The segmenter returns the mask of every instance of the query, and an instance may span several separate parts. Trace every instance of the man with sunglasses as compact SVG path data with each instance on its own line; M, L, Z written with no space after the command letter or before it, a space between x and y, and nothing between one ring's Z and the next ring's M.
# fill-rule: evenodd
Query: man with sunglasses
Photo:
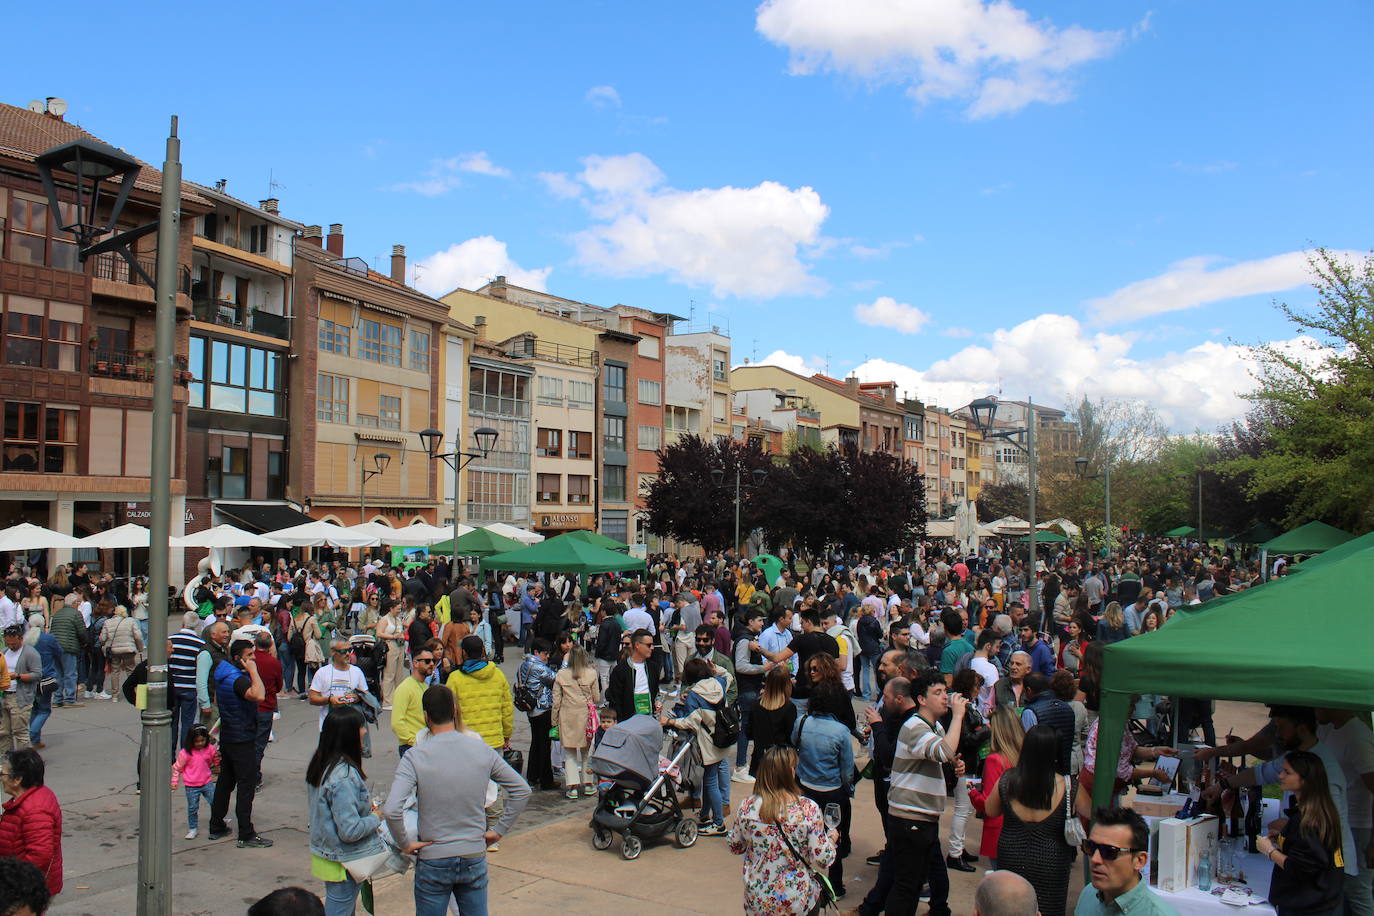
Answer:
M433 672L439 656L439 651L427 643L421 648L417 648L412 656L411 675L395 688L393 695L393 706L391 718L391 726L399 742L399 753L403 758L407 751L414 747L417 733L425 727L425 722L422 699L427 686L427 680Z
M1175 909L1150 891L1147 881L1142 873L1148 864L1149 829L1144 819L1129 807L1098 808L1089 836L1083 843L1083 851L1090 868L1090 885L1083 888L1074 911L1075 916L1179 916Z
M330 643L331 654L330 664L319 669L311 681L308 694L310 703L320 707L319 724L321 729L330 709L336 706L362 703L362 695L369 692L365 676L361 669L352 663L353 657L347 641L336 636Z

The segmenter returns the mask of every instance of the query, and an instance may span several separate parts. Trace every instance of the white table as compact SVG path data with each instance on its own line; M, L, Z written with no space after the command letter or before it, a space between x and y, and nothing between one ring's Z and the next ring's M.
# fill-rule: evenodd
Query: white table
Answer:
M1269 916L1277 911L1267 902L1244 907L1237 907L1222 903L1217 895L1192 887L1176 892L1166 892L1152 886L1152 891L1175 908L1181 916L1243 916ZM1253 891L1252 900L1266 900L1274 863L1260 854L1245 852L1245 837L1235 838L1239 848L1235 857L1238 870L1244 872L1247 884ZM1280 802L1274 799L1264 799L1262 829L1281 815ZM1146 817L1147 821L1152 823L1160 819Z

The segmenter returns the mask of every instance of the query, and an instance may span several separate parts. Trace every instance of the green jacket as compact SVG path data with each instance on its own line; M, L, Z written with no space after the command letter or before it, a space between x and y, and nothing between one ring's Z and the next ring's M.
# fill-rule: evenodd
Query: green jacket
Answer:
M52 614L49 630L65 653L79 653L88 641L87 630L80 612L77 608L64 605Z

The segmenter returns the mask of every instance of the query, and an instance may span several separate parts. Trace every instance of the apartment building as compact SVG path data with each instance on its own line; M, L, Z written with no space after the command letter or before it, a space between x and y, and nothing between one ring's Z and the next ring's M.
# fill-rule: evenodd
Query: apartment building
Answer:
M26 521L80 537L131 521L148 524L152 427L152 352L154 345L155 291L116 253L99 254L81 263L71 236L58 228L72 213L52 214L33 159L44 151L91 134L58 116L0 104L0 307L5 315L0 330L0 527ZM184 533L188 517L186 444L187 375L179 372L173 395L172 533ZM123 231L158 219L161 173L145 165L138 175L117 229ZM191 315L192 233L182 231L178 251L177 311L183 320ZM213 208L211 203L190 185L183 188L180 205L186 221L194 221ZM135 261L151 276L155 274L156 235L152 233L135 243ZM77 558L124 570L124 551L100 556L88 551ZM75 192L69 176L55 175L62 208L73 206ZM178 325L176 352L184 364L189 340L185 321ZM72 560L70 551L53 551L30 559L54 563ZM135 553L136 569L147 559Z
M732 404L729 371L731 351L730 338L716 327L700 331L680 331L671 325L666 342L664 425L666 435L675 438L691 432L707 440L732 434Z
M439 395L441 343L456 324L445 305L369 268L364 259L346 257L343 225L332 224L326 240L318 225L306 226L294 245L292 352L288 377L291 462L288 469L287 499L301 503L311 516L348 525L370 520L395 526L437 519L441 462L430 460L417 433L440 424L440 408L448 402ZM363 471L386 468L364 484Z
M1032 409L1036 420L1037 452L1042 460L1052 457L1074 457L1077 453L1079 438L1078 426L1064 410L1023 401L998 400L996 426L1006 428L1026 428ZM1004 440L994 440L990 445L992 463L996 480L1004 482L1013 481L1024 485L1028 479L1027 456L1020 448Z
M818 376L804 376L778 366L748 364L730 369L730 382L735 402L745 406L747 417L770 418L776 409L784 404L814 412L819 415L816 425L820 431L820 445L848 442L859 445L860 419L858 401L843 390L843 382L836 385L819 383Z

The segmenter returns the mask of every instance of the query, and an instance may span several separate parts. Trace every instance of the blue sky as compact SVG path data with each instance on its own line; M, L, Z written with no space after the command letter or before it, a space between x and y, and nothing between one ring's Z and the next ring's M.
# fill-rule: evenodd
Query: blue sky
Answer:
M1368 250L1370 119L1363 115L1374 7L1362 0L1331 1L1301 12L1275 2L982 3L977 0L775 0L762 4L557 3L326 5L242 3L205 12L193 4L140 4L138 44L110 76L89 65L54 65L49 42L12 43L8 103L57 94L70 103L69 119L156 164L169 113L180 114L186 176L256 202L275 177L284 214L305 223L344 223L349 253L386 265L391 244L407 244L418 286L435 294L496 275L602 305L623 302L729 325L737 363L747 358L874 379L895 378L911 393L947 407L987 391L1063 404L1085 393L1150 399L1177 429L1212 428L1244 409L1236 395L1251 385L1243 344L1294 338L1271 301L1308 302L1303 251L1314 244L1355 252ZM66 34L70 60L109 60L109 45L83 50L73 22L100 8L80 3L36 9L33 33ZM153 39L172 43L177 75L159 88L145 62Z

